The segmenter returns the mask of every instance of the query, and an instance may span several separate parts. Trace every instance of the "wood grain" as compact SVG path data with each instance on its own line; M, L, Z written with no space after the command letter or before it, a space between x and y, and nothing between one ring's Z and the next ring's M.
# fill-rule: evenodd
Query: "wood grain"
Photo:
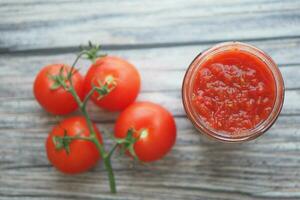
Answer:
M0 5L0 61L0 142L0 200L62 199L109 199L113 200L122 199L179 199L231 200L300 199L300 84L299 80L300 74L300 2L295 0L280 1L276 0L253 0L187 1L172 0L160 1L75 1L1 0ZM106 173L101 164L88 173L76 176L68 176L60 174L49 164L44 151L44 141L52 127L64 117L54 117L44 112L33 98L32 85L35 75L44 65L52 63L71 63L77 51L77 46L89 39L102 42L107 53L123 57L131 62L139 69L142 79L142 90L138 100L148 100L159 103L171 111L175 117L178 130L178 137L175 147L164 159L152 164L143 165L134 163L125 157L115 157L113 163L116 173L119 192L116 196L109 193ZM225 144L210 140L197 132L186 117L182 106L180 89L185 70L196 55L217 42L226 40L240 40L249 42L269 53L279 66L284 78L286 89L285 102L281 115L273 127L265 134L256 140L241 144ZM103 133L106 140L106 147L111 146L107 135L113 131L113 124L119 113L110 113L100 110L90 103L88 109L92 118ZM79 61L80 70L85 73L89 65L88 61Z
M0 4L0 27L1 32L0 45L3 51L11 51L28 49L76 47L79 43L85 43L89 40L101 42L106 45L128 46L132 45L145 46L204 43L228 40L261 40L271 38L299 38L300 26L300 2L296 0L263 0L259 1L247 0L242 1L236 0L221 0L217 2L204 0L205 1L192 0L188 2L180 0L153 1L149 0L117 1L53 1L45 2L38 0L25 1L21 3L14 0L2 0Z
M175 115L178 129L178 139L175 148L164 160L148 165L133 165L127 158L115 158L114 165L116 171L120 193L116 196L111 196L107 191L107 177L101 165L89 173L74 177L63 176L50 166L45 156L43 142L52 126L62 118L55 118L44 112L34 100L31 89L34 76L45 63L70 62L74 58L74 54L44 55L3 55L1 60L0 131L0 140L7 141L0 146L1 173L0 180L6 180L1 183L0 198L54 199L131 199L154 198L193 199L197 198L214 199L268 199L281 198L295 199L300 198L298 184L300 177L298 153L299 149L299 138L300 107L299 103L300 97L298 77L300 59L298 49L298 40L285 40L280 48L277 40L265 42L258 42L254 44L269 52L276 60L280 60L280 67L286 83L286 101L281 116L273 128L266 134L257 140L245 144L237 145L221 144L199 136L185 116L181 102L180 88L185 69L192 58L188 60L183 56L192 57L207 46L187 46L179 48L164 48L149 50L129 50L109 51L109 53L123 56L132 61L140 70L143 82L143 87L139 100L150 100L161 104L167 108ZM110 133L118 113L108 113L100 110L89 103L89 110L93 119L98 125L100 129ZM80 62L81 70L85 72L89 62ZM151 61L155 62L155 66L150 66ZM176 60L169 58L173 54ZM25 182L32 183L26 186ZM289 54L283 54L287 50Z

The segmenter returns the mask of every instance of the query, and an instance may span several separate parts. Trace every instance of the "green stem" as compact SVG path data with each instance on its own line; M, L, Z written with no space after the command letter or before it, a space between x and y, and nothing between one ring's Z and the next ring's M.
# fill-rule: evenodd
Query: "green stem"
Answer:
M80 98L77 94L72 84L70 84L70 86L67 90L71 93L78 105L81 110L82 110L83 103L82 102Z
M62 74L58 74L62 77L56 78L56 80L61 86L73 96L79 107L86 120L87 124L90 134L88 137L83 137L79 135L77 136L64 136L64 139L71 141L77 139L86 140L94 143L103 159L104 165L108 173L109 182L110 186L110 190L112 193L116 193L116 184L111 162L111 154L115 151L116 147L115 147L108 153L106 152L104 147L98 139L94 126L86 109L86 106L89 99L98 88L100 91L106 89L104 93L107 94L107 85L100 87L93 87L86 96L83 101L80 98L74 88L72 80L73 73L75 66L78 61L83 55L87 55L89 59L93 60L97 57L97 53L100 47L96 46L95 48L92 44L89 44L90 50L84 50L78 54L76 58L71 67L70 71L65 78L70 82L68 86ZM64 141L63 143L62 145L64 145Z
M116 187L116 183L115 181L113 169L111 163L111 156L108 156L110 155L105 153L105 155L103 157L105 169L107 170L108 174L109 182L110 186L110 190L112 193L116 193L117 192ZM98 140L93 140L94 144L96 145L99 150L101 147L102 146Z
M82 55L86 54L86 51L81 51L83 52L80 52L77 56L75 60L71 66L73 68L74 68L78 61L81 57Z
M84 51L81 51L83 52L80 52L77 56L75 60L71 66L71 67L70 71L68 75L68 79L71 85L72 84L72 80L71 76L72 78L74 68L80 58L88 52Z
M108 172L109 181L110 187L111 192L113 193L117 193L116 186L115 178L114 177L114 173L112 169L111 161L110 157L106 157L108 158L104 160L104 163L106 168Z
M83 103L80 98L77 94L72 84L72 82L70 82L70 86L68 89L68 90L73 96L75 100L79 106L81 111L85 118L90 132L90 141L94 143L96 146L101 155L102 159L103 157L105 167L108 173L108 175L110 186L110 190L112 193L116 193L116 186L115 179L111 163L110 156L106 156L108 155L105 150L103 146L99 141L96 135L96 133L94 129L94 127L90 118L86 110L86 103L88 100L88 99L94 91L91 91L95 88L93 88L85 99Z
M93 87L86 96L84 100L83 101L82 106L85 107L86 107L86 105L88 101L92 94L96 91L96 87Z
M81 140L91 141L93 140L89 137L81 136L64 136L64 139L71 140L78 140L76 139Z
M113 156L112 155L119 145L117 142L110 151L109 150L108 157L109 157Z

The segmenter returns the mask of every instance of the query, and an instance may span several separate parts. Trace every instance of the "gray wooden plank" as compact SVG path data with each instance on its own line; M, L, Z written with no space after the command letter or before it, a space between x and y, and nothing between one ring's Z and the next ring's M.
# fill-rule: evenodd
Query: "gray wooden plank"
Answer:
M37 0L20 2L4 0L0 2L0 47L2 51L11 51L28 49L72 47L76 46L80 43L85 43L89 40L98 41L106 45L150 45L154 43L166 45L176 43L203 43L215 41L234 40L262 40L268 38L300 37L299 33L300 29L300 2L296 0L265 0L257 1L247 0L243 1L235 0L222 0L217 2L204 0L200 1L167 0L154 2L150 0L138 1L64 1L49 1L45 2Z

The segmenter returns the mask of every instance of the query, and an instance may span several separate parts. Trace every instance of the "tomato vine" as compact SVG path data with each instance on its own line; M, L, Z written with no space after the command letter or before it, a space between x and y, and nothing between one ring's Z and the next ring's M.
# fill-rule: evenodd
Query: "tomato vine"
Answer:
M137 139L133 136L135 131L134 129L129 129L126 138L120 139L114 138L115 143L109 151L105 150L104 146L98 141L93 125L92 121L86 109L87 103L91 96L96 92L99 94L99 98L103 97L113 90L117 86L113 76L106 77L105 81L98 81L99 86L93 86L82 101L74 88L72 81L72 76L77 71L75 67L79 59L83 57L95 62L97 58L106 56L102 54L99 54L100 46L94 45L90 41L87 47L83 48L74 61L70 69L65 76L64 69L64 65L61 66L60 72L56 75L49 76L54 82L51 89L55 90L61 87L72 95L77 103L81 112L85 119L87 123L90 134L88 137L77 136L68 136L65 132L64 136L59 136L53 137L53 141L57 150L64 150L68 153L70 153L69 144L74 140L86 140L92 142L97 148L103 160L105 168L108 174L110 189L112 193L117 193L116 184L114 173L112 166L111 157L119 145L121 148L121 152L128 151L133 157L137 159L133 146Z

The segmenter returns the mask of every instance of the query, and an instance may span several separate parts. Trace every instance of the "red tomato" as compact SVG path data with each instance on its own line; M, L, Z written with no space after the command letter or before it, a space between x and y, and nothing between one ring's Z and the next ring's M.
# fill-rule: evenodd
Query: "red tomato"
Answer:
M105 56L105 57L98 59L95 64L92 65L86 75L84 89L85 87L85 93L88 93L91 89L93 85L100 86L99 82L102 84L104 84L107 77L113 77L115 81L116 86L106 95L99 99L99 95L96 91L92 96L91 99L100 107L110 111L117 111L125 109L129 104L133 103L137 96L140 89L140 77L138 72L134 66L126 61L120 58L111 56Z
M65 76L69 70L70 72L70 67L62 64L55 64L49 65L44 67L38 74L35 80L34 85L34 94L36 99L43 108L47 111L53 114L59 115L63 114L67 114L76 110L78 106L72 95L61 87L55 89L51 89L55 81L51 79L50 76L58 75L60 70L63 65L64 67L64 74ZM77 93L82 100L84 96L83 85L84 79L76 70L72 77L73 85Z
M65 149L56 149L53 139L54 136L64 136L66 130L68 136L75 136L79 134L81 136L89 136L90 134L85 118L77 116L78 117L72 117L64 120L58 125L53 128L48 137L46 141L46 149L48 158L51 163L60 171L69 174L74 174L84 172L96 165L100 158L100 154L97 149L94 143L90 141L80 140L72 140L69 146L69 155ZM102 143L102 138L100 133L94 124L95 130L99 141Z
M134 145L134 149L137 156L141 161L148 162L154 161L159 159L166 155L170 150L174 144L176 139L176 127L174 119L170 113L165 109L159 105L153 103L147 102L139 102L132 104L121 113L115 125L115 137L120 138L126 138L128 129L133 128L140 132L134 135L139 138ZM142 130L146 130L141 134L140 134Z

